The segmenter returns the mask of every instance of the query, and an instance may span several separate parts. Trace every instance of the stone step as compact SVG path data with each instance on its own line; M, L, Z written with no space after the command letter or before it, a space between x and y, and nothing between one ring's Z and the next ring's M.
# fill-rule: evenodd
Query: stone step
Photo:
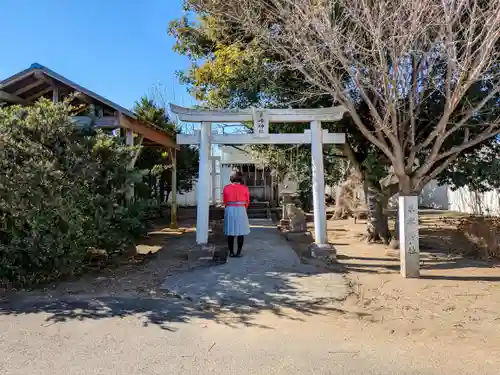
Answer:
M260 208L269 208L269 202L251 202L249 206L251 207Z
M269 209L263 208L252 208L250 205L249 208L247 210L247 214L249 218L269 218L270 216L270 214Z

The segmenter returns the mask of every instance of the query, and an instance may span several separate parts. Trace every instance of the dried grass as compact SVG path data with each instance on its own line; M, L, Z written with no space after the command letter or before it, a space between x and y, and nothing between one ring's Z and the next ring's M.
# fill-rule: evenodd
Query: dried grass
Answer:
M471 249L475 253L465 255L473 255L479 258L487 260L494 258L500 258L500 218L495 217L470 216L459 218L456 227L458 232L465 236L471 245Z

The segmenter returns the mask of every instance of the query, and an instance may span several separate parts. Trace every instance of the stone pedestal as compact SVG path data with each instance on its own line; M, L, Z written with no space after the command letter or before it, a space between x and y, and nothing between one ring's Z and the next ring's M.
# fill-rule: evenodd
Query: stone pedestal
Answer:
M337 263L336 256L336 250L332 245L328 244L320 244L314 243L309 246L309 253L312 258L318 259L323 261L328 264Z
M418 196L399 196L399 231L400 253L400 271L402 276L406 278L420 278L419 233L418 208Z
M188 260L192 262L201 261L212 261L216 249L215 245L211 244L206 244L204 245L198 245L194 247L188 251Z

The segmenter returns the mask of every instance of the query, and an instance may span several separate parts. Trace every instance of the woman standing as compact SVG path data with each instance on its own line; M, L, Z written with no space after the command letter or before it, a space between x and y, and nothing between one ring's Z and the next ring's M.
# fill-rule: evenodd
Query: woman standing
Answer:
M243 185L243 176L241 172L237 171L233 171L230 176L230 184L225 186L223 190L223 196L225 208L224 221L224 232L228 239L229 253L230 257L241 256L241 253L244 241L244 236L250 234L249 223L247 213L250 198L248 188ZM237 236L237 254L234 253L234 240Z

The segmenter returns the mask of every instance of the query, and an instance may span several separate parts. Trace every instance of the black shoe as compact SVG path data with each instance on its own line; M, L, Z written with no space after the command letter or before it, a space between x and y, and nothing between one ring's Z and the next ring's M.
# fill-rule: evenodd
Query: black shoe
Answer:
M242 251L240 250L238 250L235 256L237 257L241 257L242 253L241 255Z
M232 251L229 252L229 257L235 257L236 256L234 252Z

